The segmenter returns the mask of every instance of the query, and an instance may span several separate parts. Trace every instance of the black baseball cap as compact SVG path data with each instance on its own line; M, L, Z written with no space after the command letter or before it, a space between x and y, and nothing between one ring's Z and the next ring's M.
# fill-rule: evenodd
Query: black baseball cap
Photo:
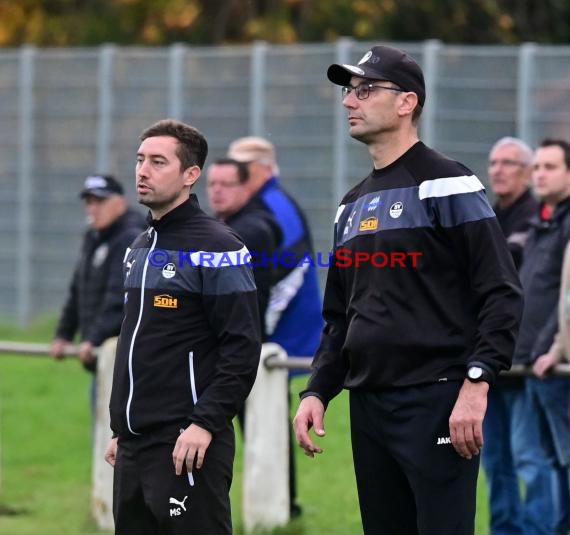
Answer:
M112 175L92 175L85 178L84 186L79 195L82 200L89 196L100 198L107 198L113 195L123 195L124 191L122 186Z
M328 79L335 84L343 86L348 86L352 77L356 76L374 80L386 80L392 82L404 90L417 93L419 104L423 107L425 100L425 84L422 70L415 60L402 50L384 45L378 45L371 48L356 65L340 64L332 64L327 71Z

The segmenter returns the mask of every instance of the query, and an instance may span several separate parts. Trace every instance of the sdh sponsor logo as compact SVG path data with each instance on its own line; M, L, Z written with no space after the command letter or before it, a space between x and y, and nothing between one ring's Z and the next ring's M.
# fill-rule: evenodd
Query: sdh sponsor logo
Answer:
M178 308L178 299L168 295L163 294L161 295L154 296L154 307L161 308L171 308L175 309Z
M361 221L360 222L359 227L359 231L372 231L377 230L378 226L378 218L374 217L370 217Z

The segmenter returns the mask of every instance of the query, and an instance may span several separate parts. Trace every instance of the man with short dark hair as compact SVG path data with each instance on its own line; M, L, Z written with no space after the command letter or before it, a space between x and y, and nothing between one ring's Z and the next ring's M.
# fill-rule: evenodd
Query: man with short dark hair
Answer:
M54 358L63 358L65 350L78 332L80 337L79 357L85 368L94 373L96 369L96 359L93 350L109 338L119 335L123 314L122 263L127 247L132 241L146 226L144 218L140 213L129 207L121 184L112 175L94 175L86 178L80 196L84 203L89 229L84 235L80 257L75 268L68 293L50 350Z
M104 458L114 466L114 514L116 535L185 535L189 533L227 535L232 534L231 511L229 494L233 471L235 444L232 420L242 406L254 383L260 358L261 340L255 283L247 259L247 248L230 228L204 213L191 189L201 174L208 151L207 141L197 129L178 121L162 120L142 132L136 160L136 181L138 201L149 208L149 229L132 243L125 258L125 315L117 348L110 407L113 436Z
M569 478L570 456L570 425L568 413L570 402L570 382L567 377L546 377L541 363L546 360L558 330L558 306L561 284L561 277L565 248L570 239L570 145L566 140L544 139L534 153L532 179L535 194L540 199L540 205L532 219L528 239L525 246L520 274L524 292L525 304L521 327L514 354L513 362L534 366L537 377L525 378L525 405L513 413L516 434L512 438L517 469L524 479L526 490L522 510L522 519L525 535L566 534L570 528L570 499Z
M509 368L523 302L516 271L504 237L479 180L467 167L427 147L419 140L417 124L426 96L423 74L415 60L402 50L382 45L372 47L356 65L332 64L326 72L330 81L341 86L350 135L367 146L374 166L369 175L345 195L335 217L334 259L339 251L343 254L342 266L337 260L329 267L323 310L326 325L309 380L294 421L298 442L309 457L323 451L308 434L311 426L320 438L325 434L323 422L326 406L344 387L350 391L350 420L353 457L364 533L368 535L473 535L474 527L476 487L488 390L500 370ZM373 261L377 254L390 255L399 261L383 268Z

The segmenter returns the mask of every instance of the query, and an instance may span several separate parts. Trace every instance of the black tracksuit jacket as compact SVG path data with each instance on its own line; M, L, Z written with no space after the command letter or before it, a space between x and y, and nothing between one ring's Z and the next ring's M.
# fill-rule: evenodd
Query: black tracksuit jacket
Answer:
M250 267L245 264L247 249L230 228L201 211L195 196L191 195L190 199L158 220L151 220L149 229L135 240L125 258L125 316L118 343L110 407L112 431L121 438L154 431L172 424L184 426L195 423L213 433L228 428L253 386L260 357L261 342L255 284Z
M278 281L279 266L275 266L273 261L265 261L263 255L272 258L282 240L282 232L277 222L259 199L254 197L240 210L226 219L225 223L233 229L240 237L252 255L253 274L257 288L258 302L262 331L263 341L267 339L265 319L271 289Z
M523 257L523 250L528 237L532 219L538 210L539 205L529 188L511 205L503 209L496 205L494 207L497 219L503 231L517 269L520 269Z
M522 309L522 292L510 252L481 184L469 169L418 142L395 162L372 173L345 196L337 212L334 247L335 260L329 269L323 311L326 324L305 395L315 393L326 403L343 388L372 390L465 379L467 365L477 363L493 376L510 365ZM377 255L374 263L363 261L356 267L356 253Z
M523 257L523 250L528 237L532 218L536 214L539 205L529 188L512 204L506 208L499 207L498 204L494 206L494 210L510 250L516 267L520 269ZM497 380L496 385L503 388L523 388L525 383L525 378L521 376L512 376L500 374ZM513 362L515 361L516 347L513 357ZM519 337L523 334L519 329Z

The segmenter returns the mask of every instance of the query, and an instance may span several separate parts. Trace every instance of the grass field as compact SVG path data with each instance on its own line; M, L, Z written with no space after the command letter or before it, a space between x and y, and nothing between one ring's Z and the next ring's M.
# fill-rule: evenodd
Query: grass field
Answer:
M90 499L91 457L90 445L91 435L88 396L89 377L74 359L56 363L49 358L0 356L0 533L8 535L90 535L101 534L90 517L89 508ZM327 412L327 437L321 441L326 453L313 460L298 452L299 498L304 510L303 516L283 528L273 531L271 535L350 535L362 533L360 524L348 437L347 414L347 395L342 395L332 403ZM53 323L49 319L24 334L17 329L0 328L0 340L48 341ZM239 439L232 495L235 535L243 535L241 524L241 453ZM476 535L488 535L485 488L482 479L479 486L479 502ZM303 387L304 377L293 381L293 388L296 392Z

